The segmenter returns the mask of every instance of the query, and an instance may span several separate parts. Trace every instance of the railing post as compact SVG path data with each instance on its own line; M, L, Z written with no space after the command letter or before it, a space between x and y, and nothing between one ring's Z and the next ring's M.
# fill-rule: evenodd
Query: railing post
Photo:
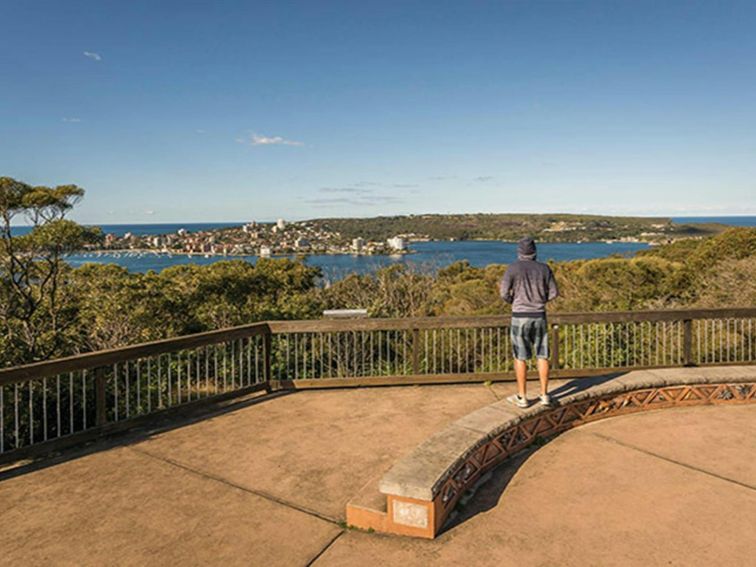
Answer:
M264 363L264 381L270 386L272 383L272 332L268 328L264 335L263 347L264 349L263 357Z
M420 372L419 347L420 344L419 329L415 328L416 329L412 329L412 371L413 375L418 375Z
M683 322L683 366L693 366L694 364L692 356L692 319L685 319Z
M106 367L100 367L95 370L95 386L96 408L96 425L101 426L105 425L107 421L106 390Z
M551 339L550 366L553 371L559 369L559 324L552 324L551 329Z

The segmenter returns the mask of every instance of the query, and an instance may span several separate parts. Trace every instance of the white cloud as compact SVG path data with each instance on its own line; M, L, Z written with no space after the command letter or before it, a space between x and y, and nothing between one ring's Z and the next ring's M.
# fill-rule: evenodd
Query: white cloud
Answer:
M61 120L66 123L77 123L81 122L81 119L76 117L63 117Z
M249 138L236 138L237 143L248 144L254 146L278 145L299 146L304 146L302 142L290 140L284 138L280 136L267 136L254 133L251 133Z
M101 55L95 52L85 51L84 50L83 55L86 57L91 59L95 61L101 61L102 59Z
M323 187L318 190L326 193L341 193L359 195L368 195L372 194L372 190L354 187Z
M253 133L251 141L252 145L290 145L299 146L303 145L302 142L290 140L285 139L279 136L272 136L272 137L254 134Z

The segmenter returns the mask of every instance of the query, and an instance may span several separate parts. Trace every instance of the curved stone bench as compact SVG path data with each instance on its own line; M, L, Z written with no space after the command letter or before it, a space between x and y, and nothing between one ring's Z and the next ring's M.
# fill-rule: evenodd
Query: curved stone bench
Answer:
M575 426L607 417L646 410L706 404L756 402L756 366L739 366L633 371L578 391L560 396L553 407L546 408L537 403L523 411L502 400L482 408L459 419L428 439L394 465L381 479L378 487L386 501L384 510L368 510L352 504L347 509L347 523L366 529L419 537L432 538L440 531L461 495L476 483L483 474L540 438L553 436Z

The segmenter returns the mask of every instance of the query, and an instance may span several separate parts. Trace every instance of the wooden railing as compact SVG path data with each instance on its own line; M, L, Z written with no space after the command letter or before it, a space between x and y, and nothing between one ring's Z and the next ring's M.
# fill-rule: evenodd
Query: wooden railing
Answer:
M513 369L508 316L389 319L270 321L0 370L0 454L16 453L60 440L78 442L84 434L93 435L132 425L137 418L204 400L267 389L434 383L513 379ZM756 351L756 308L729 309L555 314L549 316L552 372L555 377L580 377L632 369L701 365L754 363Z
M270 332L266 322L75 356L0 370L0 454L81 433L111 429L122 422L192 402L227 394L266 388L270 382Z

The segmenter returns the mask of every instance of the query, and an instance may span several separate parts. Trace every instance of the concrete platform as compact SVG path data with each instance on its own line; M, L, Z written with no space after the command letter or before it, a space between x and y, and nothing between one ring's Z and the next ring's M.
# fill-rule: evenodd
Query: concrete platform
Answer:
M756 406L675 409L610 419L569 432L538 451L507 462L455 518L455 524L433 542L350 531L343 526L345 504L370 480L379 477L398 459L451 422L514 391L511 384L494 385L436 386L300 392L241 407L161 432L140 434L63 455L63 459L0 473L0 565L14 565L309 565L525 564L736 564L752 558L752 526L756 524L756 439Z

